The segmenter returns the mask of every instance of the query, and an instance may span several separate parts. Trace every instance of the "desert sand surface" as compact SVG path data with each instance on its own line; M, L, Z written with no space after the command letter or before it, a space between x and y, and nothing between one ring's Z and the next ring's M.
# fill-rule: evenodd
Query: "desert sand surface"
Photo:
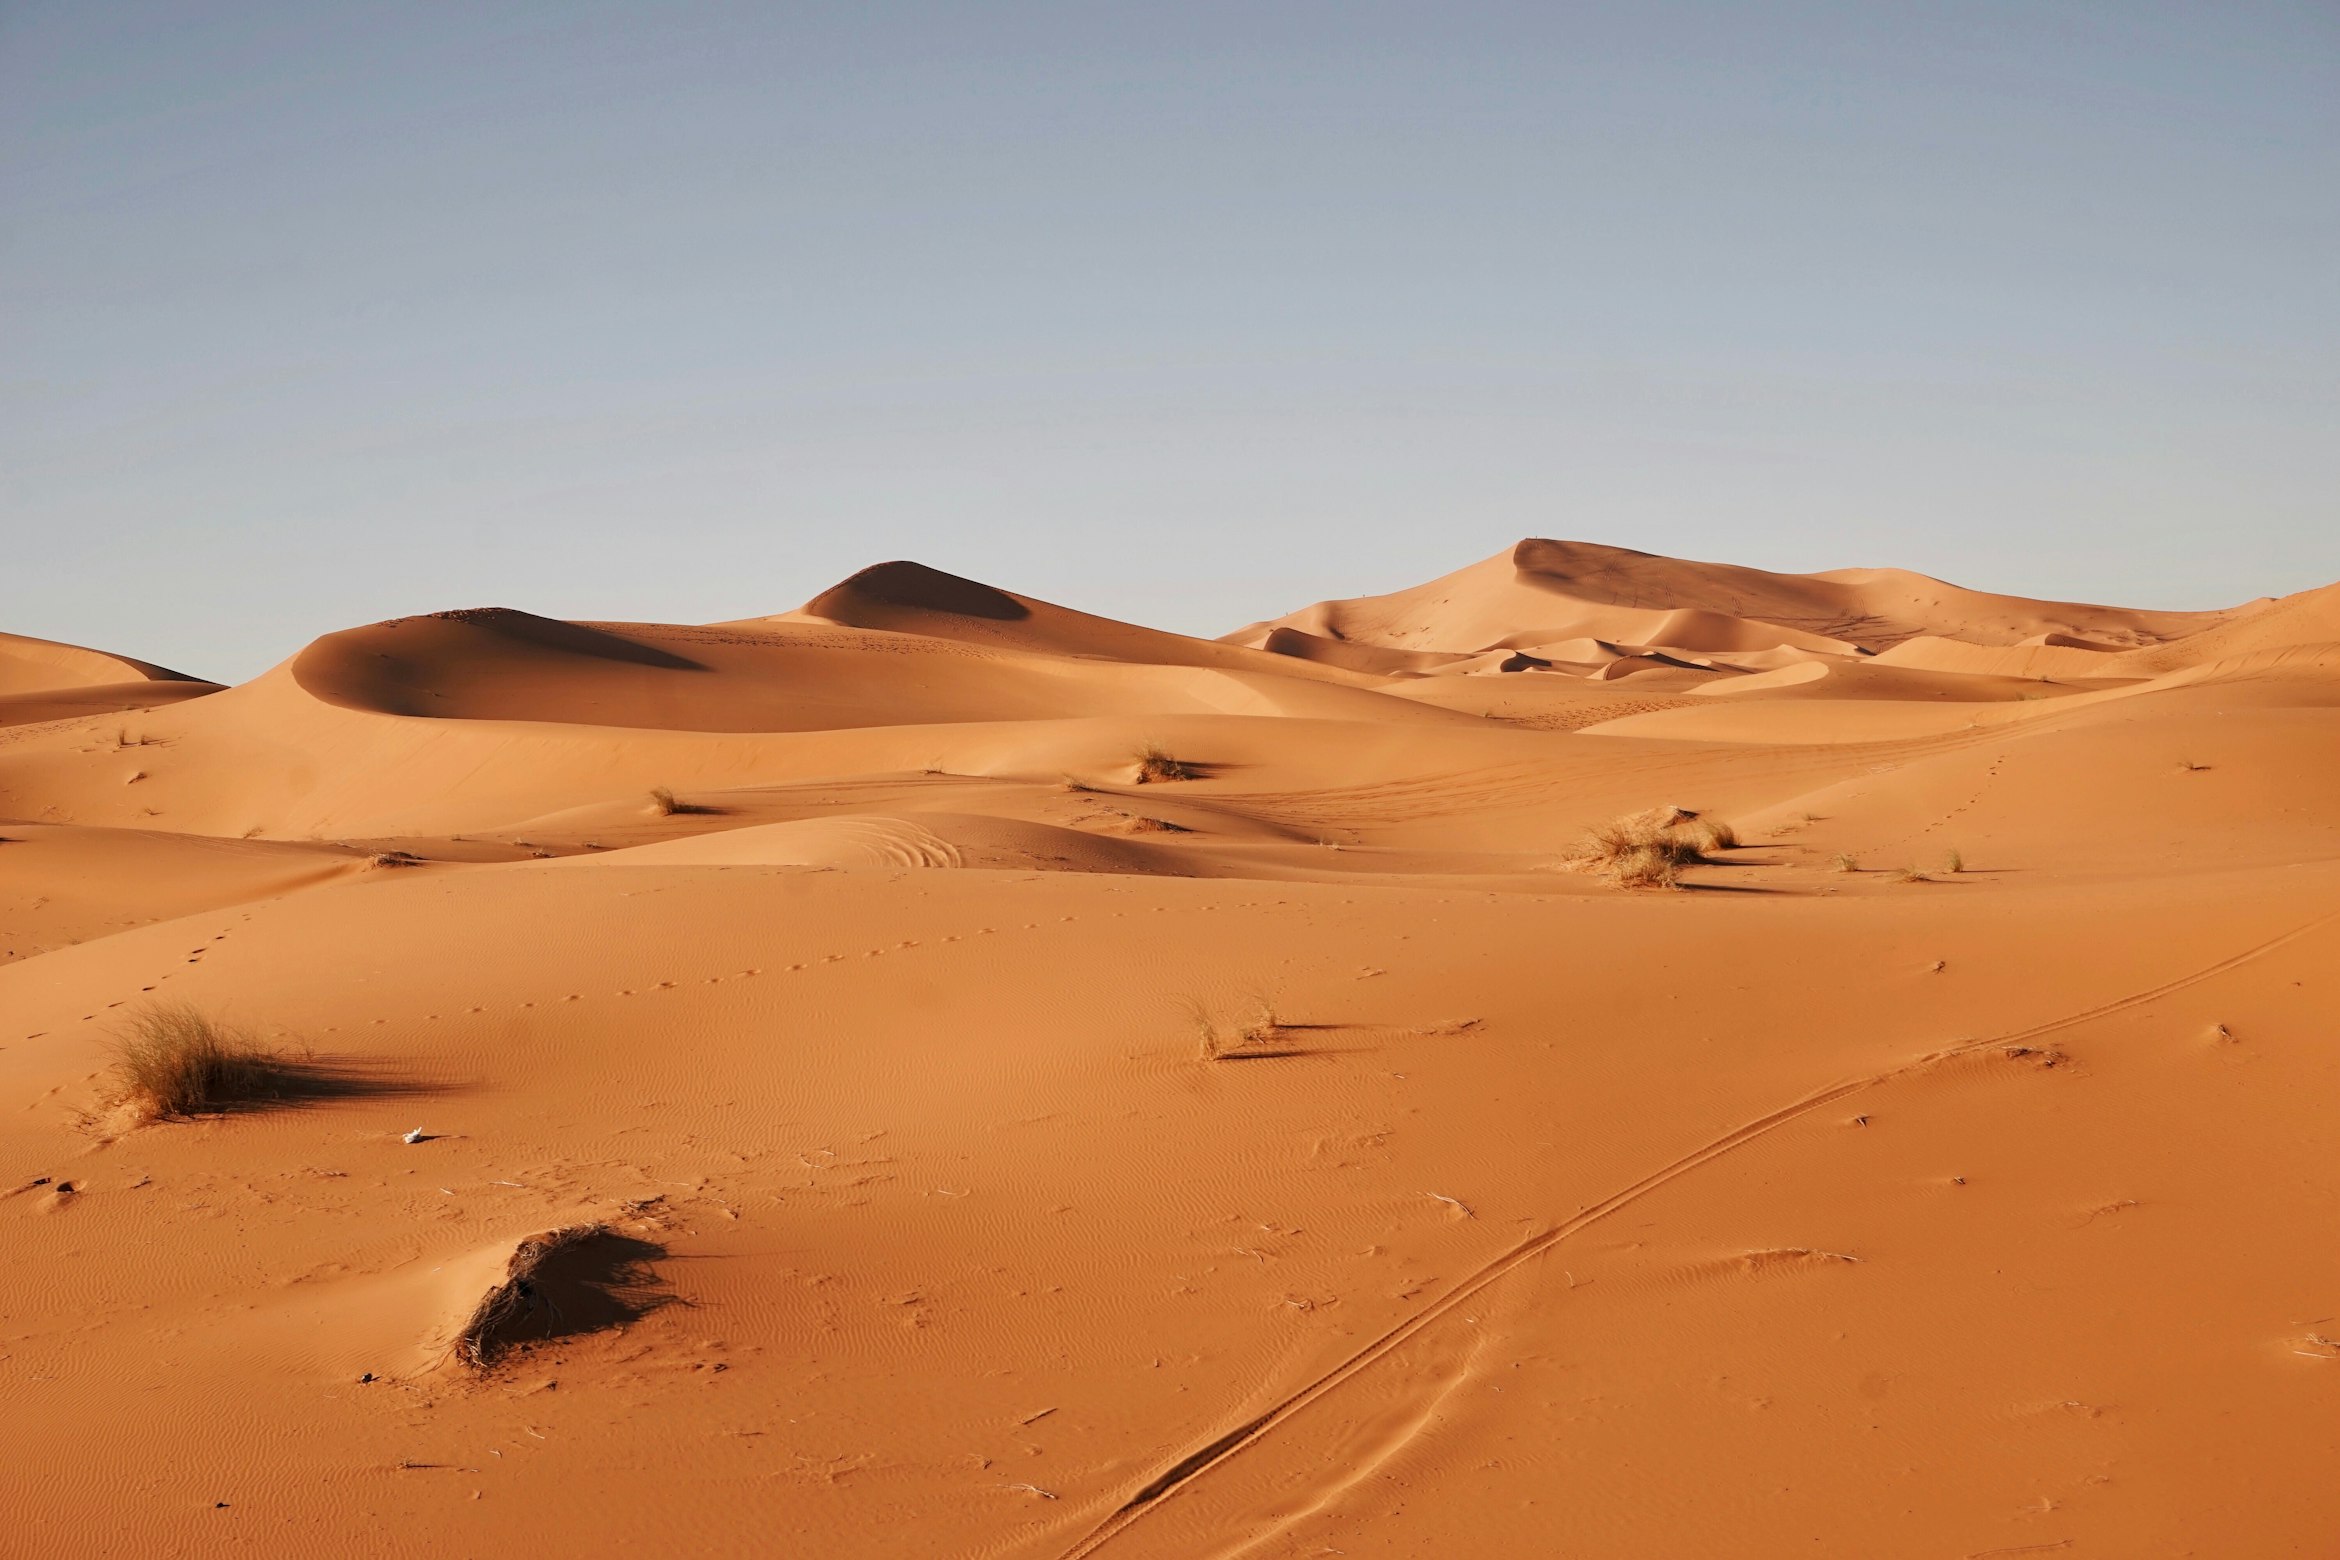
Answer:
M1880 568L1796 576L1534 539L1410 591L1316 604L1210 641L1113 621L907 562L880 564L774 615L712 625L564 621L506 607L447 611L334 632L229 689L94 649L0 639L0 1555L1087 1557L2318 1557L2340 1545L2340 585L2199 613L2024 600ZM267 1053L261 1083L173 1113L126 1093L120 1047L158 1014L219 1026Z

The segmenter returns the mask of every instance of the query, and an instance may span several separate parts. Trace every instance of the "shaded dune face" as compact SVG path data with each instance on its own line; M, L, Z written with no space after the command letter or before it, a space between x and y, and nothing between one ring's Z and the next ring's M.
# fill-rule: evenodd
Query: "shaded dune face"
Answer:
M562 621L502 607L407 617L332 634L224 692L99 652L0 640L0 699L52 701L0 735L0 1486L10 1554L766 1554L1133 1560L1320 1555L2340 1555L2328 1467L2340 1310L2330 1143L2340 1064L2340 586L2194 615L2022 600L1879 569L1791 575L1535 540L1407 592L1323 602L1214 642L1121 622L903 561L868 568L788 613L712 625Z
M891 617L917 621L936 614L1014 623L1033 616L1033 608L1022 599L995 588L910 561L893 561L866 568L809 601L802 610L806 615L867 626L896 626L870 620Z
M610 627L564 622L506 608L458 610L400 619L324 636L290 662L291 677L308 692L333 704L394 714L446 718L563 720L598 707L627 711L665 706L688 709L694 702L682 689L691 676L708 674L709 664L653 642L654 627L629 635Z

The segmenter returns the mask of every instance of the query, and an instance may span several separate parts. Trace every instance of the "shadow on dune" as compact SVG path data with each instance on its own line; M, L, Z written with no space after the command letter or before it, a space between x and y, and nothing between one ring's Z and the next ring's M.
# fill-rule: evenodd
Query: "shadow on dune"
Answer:
M490 630L502 637L577 656L649 666L668 670L707 671L703 663L603 630L568 621L546 618L512 608L477 608L429 614L430 620L459 622Z
M360 1098L387 1099L422 1097L440 1092L439 1087L393 1070L388 1064L344 1056L330 1059L300 1054L272 1054L243 1062L198 1105L181 1113L187 1117L250 1114L295 1108L328 1101Z
M897 607L997 621L1018 621L1032 616L1029 608L1015 597L984 584L904 559L866 567L807 603L803 610L815 616L840 617L859 599Z

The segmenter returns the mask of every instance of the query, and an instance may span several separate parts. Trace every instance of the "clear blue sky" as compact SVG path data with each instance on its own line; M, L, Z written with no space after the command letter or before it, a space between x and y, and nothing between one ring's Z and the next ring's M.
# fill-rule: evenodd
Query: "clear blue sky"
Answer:
M2160 606L2215 606L2340 578L2340 6L2307 3L1383 4L387 4L10 0L0 7L0 628L116 648L221 678L247 677L322 631L409 611L498 603L561 615L697 621L787 609L861 564L903 555L1084 608L1210 633L1308 601L1407 585L1540 533L1794 570L1891 563L1990 588Z

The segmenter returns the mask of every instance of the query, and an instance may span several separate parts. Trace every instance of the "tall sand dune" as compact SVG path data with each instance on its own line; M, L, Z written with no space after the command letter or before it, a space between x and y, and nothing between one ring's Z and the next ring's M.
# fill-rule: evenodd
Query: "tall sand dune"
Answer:
M2191 613L2139 611L1987 594L1896 569L1854 569L1795 576L1727 565L1688 562L1591 543L1528 538L1507 552L1420 586L1380 596L1327 601L1229 636L1235 643L1258 643L1279 626L1341 641L1416 651L1471 652L1497 646L1587 636L1633 645L1663 644L1693 651L1780 646L1876 652L1922 634L1984 645L2008 645L2042 634L2067 635L2124 647L2156 645L2216 626L2248 611Z

